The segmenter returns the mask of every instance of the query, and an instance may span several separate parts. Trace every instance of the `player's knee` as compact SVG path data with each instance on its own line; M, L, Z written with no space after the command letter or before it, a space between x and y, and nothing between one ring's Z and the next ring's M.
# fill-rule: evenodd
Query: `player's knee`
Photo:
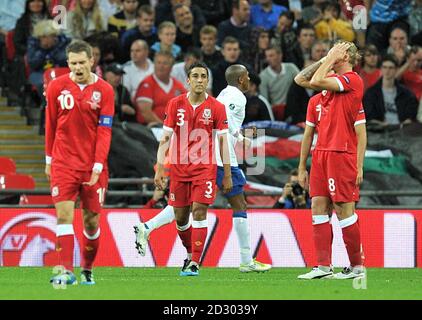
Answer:
M192 213L193 219L193 220L200 221L205 220L206 218L207 212L207 208L197 207L198 208L194 208Z

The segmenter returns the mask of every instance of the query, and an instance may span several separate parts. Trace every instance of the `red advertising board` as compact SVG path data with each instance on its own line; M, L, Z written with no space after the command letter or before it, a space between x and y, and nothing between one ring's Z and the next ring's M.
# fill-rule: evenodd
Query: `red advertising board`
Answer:
M139 256L135 248L134 241L133 225L152 218L159 210L112 209L103 211L101 217L101 243L96 262L96 266L126 266L135 267L180 266L186 255L173 223L153 232L150 239L150 244L145 257ZM414 210L359 210L358 214L362 233L362 242L365 255L365 266L370 267L422 267L422 211ZM270 263L275 267L295 267L314 266L315 260L312 234L311 215L310 210L250 210L247 215L250 228L252 252L262 261ZM56 224L55 211L47 209L0 209L0 266L56 266L55 239L55 228ZM236 235L232 225L231 210L209 210L208 219L208 236L202 263L205 266L238 267L240 262L239 252ZM348 266L348 260L337 219L334 215L332 222L334 232L333 251L333 265L338 266ZM77 210L74 224L77 239L81 239L82 233L81 211ZM75 266L80 264L80 247L78 241L75 247Z

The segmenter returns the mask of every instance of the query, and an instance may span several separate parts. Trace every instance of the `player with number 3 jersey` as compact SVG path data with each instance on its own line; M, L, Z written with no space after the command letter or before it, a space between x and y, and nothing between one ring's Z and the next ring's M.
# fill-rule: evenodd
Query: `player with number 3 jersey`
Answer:
M57 78L48 85L47 94L45 145L46 155L46 174L50 181L52 198L57 212L57 242L56 247L59 257L60 264L64 267L59 274L51 279L52 284L77 284L73 271L74 234L73 221L75 203L79 195L82 204L84 227L82 246L82 264L81 283L90 285L95 284L92 273L92 267L98 249L100 232L99 223L99 214L103 204L108 181L107 159L110 147L112 121L114 114L114 91L110 85L90 71L93 63L92 49L85 41L74 41L67 48L68 63L71 73Z

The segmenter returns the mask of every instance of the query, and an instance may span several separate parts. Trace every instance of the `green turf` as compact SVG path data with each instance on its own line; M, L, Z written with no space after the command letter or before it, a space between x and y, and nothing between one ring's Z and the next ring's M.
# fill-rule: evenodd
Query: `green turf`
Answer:
M354 299L422 299L422 269L368 269L366 289L353 289L353 280L316 280L308 281L296 279L297 275L308 270L303 268L276 268L264 274L243 274L233 268L201 268L199 277L180 277L178 268L95 268L96 286L69 286L65 289L54 289L48 282L52 272L52 268L22 268L0 267L0 299L142 299L163 300L200 299L213 300L236 299ZM79 279L79 269L75 271Z

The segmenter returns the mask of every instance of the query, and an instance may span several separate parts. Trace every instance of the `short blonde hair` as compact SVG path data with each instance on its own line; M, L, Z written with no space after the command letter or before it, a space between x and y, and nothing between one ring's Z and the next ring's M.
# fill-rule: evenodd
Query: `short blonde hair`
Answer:
M162 29L169 28L174 28L172 29L177 30L177 28L175 24L173 22L169 21L165 21L161 23L160 24L158 28L158 32L159 34L164 30Z
M349 50L348 48L347 52L349 55L349 62L353 67L357 65L360 61L362 57L361 52L360 54L359 50L356 45L352 42L344 40L339 40L335 42L335 44L346 43L350 45Z
M57 28L53 20L42 20L38 22L37 22L35 26L34 25L33 35L34 37L39 38L45 36L57 36L61 33L59 28Z

